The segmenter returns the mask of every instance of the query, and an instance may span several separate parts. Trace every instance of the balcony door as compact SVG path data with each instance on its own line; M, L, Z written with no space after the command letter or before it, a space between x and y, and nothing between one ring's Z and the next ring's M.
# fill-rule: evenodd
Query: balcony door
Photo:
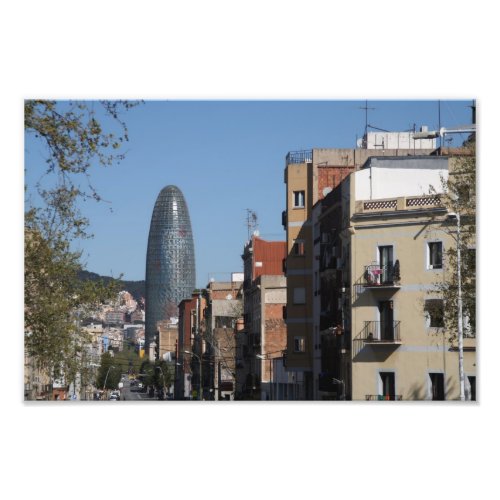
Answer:
M393 255L393 246L379 246L379 262L382 273L381 276L381 282L386 283L392 280Z
M393 400L395 399L395 374L392 372L380 372L381 389L382 395L384 399Z
M394 340L394 318L393 301L380 301L378 307L379 311L380 323L380 340Z

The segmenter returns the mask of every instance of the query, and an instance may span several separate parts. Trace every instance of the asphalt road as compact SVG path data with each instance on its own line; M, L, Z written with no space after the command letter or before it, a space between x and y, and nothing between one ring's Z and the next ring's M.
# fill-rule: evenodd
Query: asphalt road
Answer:
M147 393L143 392L139 392L139 390L131 390L130 380L127 378L121 381L124 383L123 387L121 391L121 400L130 401L150 401L155 399L150 397L149 397Z

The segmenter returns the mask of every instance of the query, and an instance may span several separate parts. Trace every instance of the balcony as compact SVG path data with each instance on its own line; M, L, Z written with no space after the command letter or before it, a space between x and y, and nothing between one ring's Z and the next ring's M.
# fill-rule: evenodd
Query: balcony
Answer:
M402 399L402 395L365 395L366 402L367 401L401 401Z
M368 344L379 345L397 345L401 344L400 331L400 321L365 321L365 323L360 339Z
M312 150L303 150L297 151L289 152L286 157L286 165L293 164L308 163L312 163Z
M363 281L362 285L366 288L373 289L391 289L396 290L400 288L400 270L399 259L393 264L381 265L377 264L373 264L366 266L363 276Z

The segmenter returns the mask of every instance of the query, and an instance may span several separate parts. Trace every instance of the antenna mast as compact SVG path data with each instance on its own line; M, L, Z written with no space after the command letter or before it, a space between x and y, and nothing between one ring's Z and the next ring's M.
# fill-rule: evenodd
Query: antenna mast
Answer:
M365 126L364 135L365 145L367 140L368 118L368 110L373 110L376 108L372 107L368 107L368 100L365 100L365 106L363 107L358 108L364 110L365 110Z
M258 218L256 212L248 208L246 210L247 213L246 220L248 235L248 240L250 240L251 236L252 235L254 230L258 227Z

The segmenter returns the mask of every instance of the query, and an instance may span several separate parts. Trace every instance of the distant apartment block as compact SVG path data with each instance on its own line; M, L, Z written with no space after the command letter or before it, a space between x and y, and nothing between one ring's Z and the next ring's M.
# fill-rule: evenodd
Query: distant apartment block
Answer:
M285 373L284 368L286 345L286 280L283 267L286 256L286 241L266 241L254 234L245 246L243 254L244 276L243 292L244 302L244 329L238 332L236 357L237 365L237 397L243 399L294 399L294 377Z

